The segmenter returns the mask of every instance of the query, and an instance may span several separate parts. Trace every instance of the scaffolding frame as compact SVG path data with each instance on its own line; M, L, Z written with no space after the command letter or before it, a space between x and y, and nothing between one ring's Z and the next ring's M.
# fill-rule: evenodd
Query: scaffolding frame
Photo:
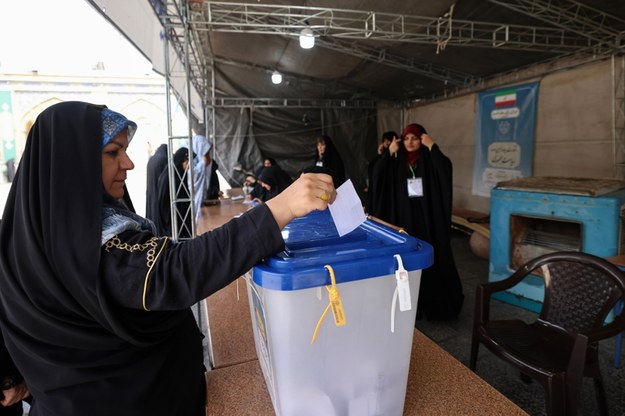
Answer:
M221 107L367 108L375 108L376 102L372 100L321 100L297 98L282 99L246 97L215 97L215 61L208 37L200 35L206 31L258 34L276 34L294 38L305 28L312 29L316 36L323 36L318 46L447 82L456 89L456 94L473 91L482 88L501 74L485 79L457 70L419 62L389 53L383 49L367 48L354 42L359 40L429 44L548 52L557 54L542 64L581 55L585 63L612 56L614 85L613 108L614 169L625 164L624 79L625 21L574 1L569 1L567 6L557 6L546 0L488 1L548 23L546 27L457 20L452 18L451 12L442 17L427 17L344 9L192 0L151 0L150 4L162 23L165 35L165 49L167 100L170 187L173 235L176 240L181 233L180 218L195 217L194 204L193 174L191 168L187 180L189 200L177 200L172 155L172 150L177 144L186 142L191 151L193 138L192 89L201 97L205 134L210 140L215 138L215 109ZM186 108L189 123L187 136L173 136L170 93L175 94ZM207 313L202 313L202 304L197 303L198 324L203 328L202 317L206 318L209 368L213 368L212 346ZM170 82L172 77L183 77L184 93L175 90ZM177 214L178 204L189 201L189 212ZM408 104L403 102L396 104L404 110ZM197 233L193 220L191 235ZM620 59L621 65L618 71L615 62ZM256 68L271 72L273 68ZM230 61L232 65L246 65ZM452 96L445 91L443 97Z
M215 62L207 36L200 35L206 31L257 34L276 34L288 37L296 37L304 27L314 31L319 46L370 61L411 72L443 82L457 88L458 92L475 90L489 81L461 71L392 54L384 49L368 48L358 44L358 40L448 45L557 53L554 57L547 59L542 63L556 61L569 56L582 55L585 61L589 55L594 60L604 59L625 51L625 21L575 1L570 1L563 5L555 5L549 0L488 1L547 23L545 27L459 20L452 18L451 11L442 17L427 17L345 9L189 0L168 0L160 3L152 2L155 11L169 27L168 35L177 54L188 63L191 82L208 107L218 107L222 103L213 101L214 95L211 86L214 80L212 66ZM184 41L189 38L188 56L184 57ZM331 103L320 103L322 108L333 107ZM229 62L230 65L249 66L241 63ZM257 68L271 73L272 68ZM201 80L211 80L208 86Z
M625 55L617 56L613 55L611 60L612 78L612 133L613 155L613 177L618 178L625 179Z

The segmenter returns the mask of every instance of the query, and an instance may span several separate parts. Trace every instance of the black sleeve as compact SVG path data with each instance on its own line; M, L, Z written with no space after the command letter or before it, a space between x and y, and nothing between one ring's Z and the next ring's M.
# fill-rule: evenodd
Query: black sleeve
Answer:
M237 218L233 219L221 227L190 240L178 243L146 233L127 231L107 242L102 249L101 269L102 283L109 296L122 306L135 309L154 310L176 310L188 307L224 287L248 271L262 259L278 252L284 248L284 243L278 226L269 209L264 203Z
M265 193L265 189L262 186L257 180L253 186L253 190L250 193L251 197L254 198L258 198L262 200L263 197Z
M153 220L157 228L159 236L169 236L172 234L171 227L171 208L170 201L169 178L169 170L164 170L159 176L157 184L157 200L154 204L156 205L155 214Z
M438 194L438 205L451 227L451 218L453 199L453 168L451 160L443 154L438 145L434 144L429 153L432 177L431 179L432 185L432 192L436 191Z
M12 378L16 381L21 381L22 377L15 365L5 345L3 336L0 330L0 382L2 382L4 378L8 377Z
M395 158L391 156L388 150L385 150L377 160L373 167L371 174L370 187L370 214L385 221L393 222L395 218L391 215L393 210L394 192L395 189L394 184L395 177L394 172L395 168L394 166Z
M208 199L216 199L219 197L220 187L217 171L218 167L217 163L213 160L212 164L210 177L208 191Z
M336 163L337 163L336 171L335 186L337 187L341 185L345 182L347 177L346 174L344 164L341 157L340 157L337 152L337 159Z

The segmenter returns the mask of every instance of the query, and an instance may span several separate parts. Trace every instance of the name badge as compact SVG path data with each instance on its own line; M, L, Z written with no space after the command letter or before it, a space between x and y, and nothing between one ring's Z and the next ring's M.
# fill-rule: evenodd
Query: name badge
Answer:
M423 193L422 178L418 177L420 178L408 178L407 180L407 184L408 196L411 197L422 197Z

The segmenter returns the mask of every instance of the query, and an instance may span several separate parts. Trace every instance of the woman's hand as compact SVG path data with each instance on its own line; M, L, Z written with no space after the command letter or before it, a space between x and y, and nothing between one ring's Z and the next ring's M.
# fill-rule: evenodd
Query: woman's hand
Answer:
M402 139L398 138L395 137L389 146L389 152L391 156L395 155L398 151L400 146L401 140Z
M336 192L331 175L323 174L304 173L292 184L278 195L266 202L280 228L282 228L295 218L304 216L314 210L324 210L336 200Z
M384 151L385 150L384 143L380 143L377 150L378 155L381 155Z
M433 139L426 133L423 133L421 136L421 141L423 145L424 145L430 149L431 149L434 143Z

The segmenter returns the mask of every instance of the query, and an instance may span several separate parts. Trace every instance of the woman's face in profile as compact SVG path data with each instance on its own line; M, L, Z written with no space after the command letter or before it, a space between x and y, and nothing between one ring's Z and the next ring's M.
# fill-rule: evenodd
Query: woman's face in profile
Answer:
M102 179L104 188L107 193L116 199L121 199L124 195L124 188L127 171L134 169L134 164L127 153L127 149L129 144L126 131L123 131L110 141L102 150Z

